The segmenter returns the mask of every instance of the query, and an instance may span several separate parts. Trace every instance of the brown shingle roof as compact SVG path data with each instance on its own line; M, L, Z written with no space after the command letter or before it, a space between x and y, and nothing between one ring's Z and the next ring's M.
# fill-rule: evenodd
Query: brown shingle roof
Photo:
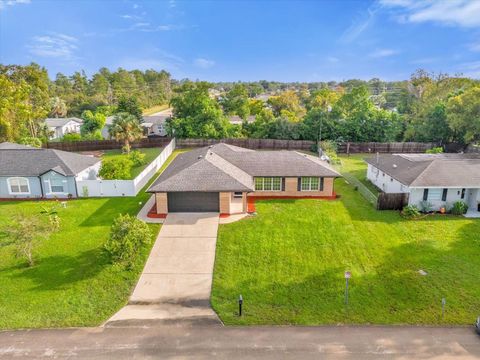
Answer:
M217 144L213 146L197 149L177 156L170 166L164 171L148 190L150 192L199 191L254 191L253 177L260 176L305 176L336 177L340 175L320 160L311 156L292 151L255 151L225 144Z

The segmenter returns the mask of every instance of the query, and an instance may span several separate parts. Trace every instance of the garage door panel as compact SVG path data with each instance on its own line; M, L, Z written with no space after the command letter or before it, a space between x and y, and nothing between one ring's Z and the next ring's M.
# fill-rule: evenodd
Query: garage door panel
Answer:
M168 212L219 212L219 193L215 192L176 192L174 193L168 193Z

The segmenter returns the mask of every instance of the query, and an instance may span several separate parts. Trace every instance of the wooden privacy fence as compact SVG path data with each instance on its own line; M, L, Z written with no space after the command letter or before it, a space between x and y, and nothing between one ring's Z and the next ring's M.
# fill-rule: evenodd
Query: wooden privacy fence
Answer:
M201 147L208 146L219 143L225 143L236 146L252 149L266 149L279 150L283 149L290 150L312 150L313 145L317 144L313 141L303 140L289 140L267 139L234 138L232 139L193 139L185 138L185 139L176 139L177 148Z
M377 210L402 210L404 206L408 205L409 193L386 193L382 192L378 194L377 203Z
M437 145L434 143L404 142L381 143L375 142L368 142L358 143L349 142L345 143L338 144L338 153L384 153L425 153L425 151L432 148Z
M43 147L54 149L73 152L88 151L102 150L121 149L124 144L121 142L114 140L95 140L91 141L60 142L49 142ZM143 138L131 144L132 148L140 148L163 147L168 145L172 139L170 138L164 138L159 137L155 138Z
M229 139L194 139L186 138L184 139L176 139L177 148L187 148L208 146L219 143L225 143L250 149L293 150L302 150L311 151L317 142L306 140L290 140L268 139L235 138ZM342 143L338 145L338 153L423 153L437 144L433 143L414 143L416 142L382 143L371 142L367 143ZM122 148L123 143L115 140L96 140L92 141L60 142L49 142L43 147L73 152L103 150L118 149ZM143 138L130 144L134 148L163 147L170 143L171 138L155 137L157 138Z

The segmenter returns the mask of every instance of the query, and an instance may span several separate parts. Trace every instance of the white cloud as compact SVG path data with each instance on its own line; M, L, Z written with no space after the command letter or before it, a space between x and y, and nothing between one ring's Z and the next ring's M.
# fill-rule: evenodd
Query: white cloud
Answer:
M460 72L465 76L467 77L476 78L480 78L480 61L472 61L474 62L469 62L461 64L459 67Z
M470 50L474 52L480 52L480 41L479 41L477 42L476 42L468 44L468 46L469 50Z
M212 67L215 65L215 61L203 58L196 58L194 61L194 65L197 67L204 69L207 69Z
M411 22L415 23L430 22L438 23L443 25L467 27L480 27L480 1L476 0L451 0L447 1L411 0L380 0L380 4L384 7L399 11L397 19L402 22Z
M327 56L327 61L330 63L337 63L341 60L338 58L333 56L329 56L328 58Z
M388 49L378 49L374 51L368 55L373 58L378 58L389 57L398 54L399 52L398 50Z
M50 34L41 36L36 36L32 38L32 43L27 46L30 52L35 55L45 57L51 57L67 59L74 59L74 53L77 49L78 40L74 37L65 34L53 33Z
M13 6L19 4L29 4L32 2L29 0L0 0L0 10L5 9L10 6Z
M135 9L139 8L139 5L137 4L133 4L133 9Z
M378 6L372 6L367 9L366 13L363 14L353 21L349 28L345 30L340 39L343 42L349 43L357 39L367 28L371 26L375 19L375 16L378 10Z

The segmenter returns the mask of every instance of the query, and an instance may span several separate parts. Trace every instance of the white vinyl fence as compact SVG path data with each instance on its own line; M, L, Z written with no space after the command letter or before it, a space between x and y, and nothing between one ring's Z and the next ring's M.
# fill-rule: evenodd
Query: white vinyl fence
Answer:
M175 139L172 139L168 145L164 148L157 158L150 163L135 179L131 180L77 180L78 197L105 197L136 196L139 192L158 171L175 149Z

